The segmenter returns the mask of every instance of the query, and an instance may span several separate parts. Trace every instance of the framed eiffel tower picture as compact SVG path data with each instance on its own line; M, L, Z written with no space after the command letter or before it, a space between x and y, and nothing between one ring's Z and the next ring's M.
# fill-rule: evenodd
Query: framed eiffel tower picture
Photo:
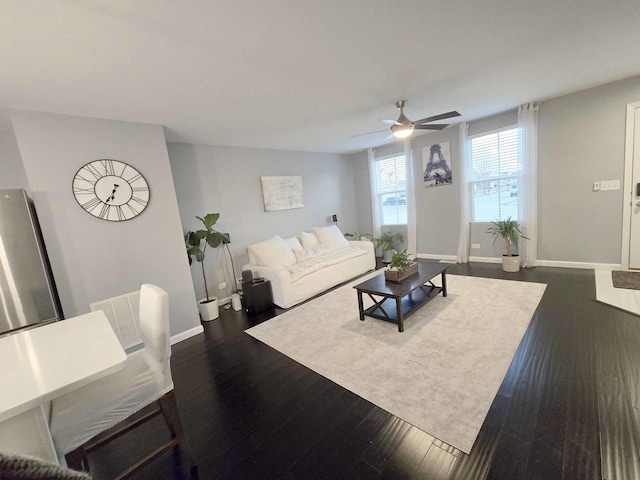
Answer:
M424 181L424 187L430 187L448 185L452 184L451 156L450 151L450 142L442 142L440 143L431 145L430 147L424 147L422 152Z

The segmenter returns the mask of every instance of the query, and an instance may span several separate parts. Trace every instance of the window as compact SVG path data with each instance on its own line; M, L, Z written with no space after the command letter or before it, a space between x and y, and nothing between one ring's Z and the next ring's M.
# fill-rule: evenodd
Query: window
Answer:
M406 161L404 155L376 159L375 164L376 186L376 192L377 204L373 207L380 209L381 214L380 217L382 225L402 225L407 224L407 198Z
M522 168L522 162L519 157L520 129L516 127L511 127L499 131L471 138L471 167L470 178L471 222L488 222L509 218L518 220L518 176Z

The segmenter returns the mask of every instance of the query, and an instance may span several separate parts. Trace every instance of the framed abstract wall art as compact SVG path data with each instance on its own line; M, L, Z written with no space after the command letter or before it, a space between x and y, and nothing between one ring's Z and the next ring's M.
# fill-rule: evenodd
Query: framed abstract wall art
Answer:
M300 208L304 207L302 176L262 176L261 179L264 207L266 212Z

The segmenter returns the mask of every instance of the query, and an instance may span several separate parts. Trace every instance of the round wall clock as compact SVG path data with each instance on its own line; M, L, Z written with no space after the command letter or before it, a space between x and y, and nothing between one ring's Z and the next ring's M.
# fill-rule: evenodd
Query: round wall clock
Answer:
M131 219L140 214L147 206L150 194L149 187L144 177L133 167L121 161L108 159L100 159L88 163L79 169L73 180L73 194L79 205L88 213L98 218L109 221L122 221Z

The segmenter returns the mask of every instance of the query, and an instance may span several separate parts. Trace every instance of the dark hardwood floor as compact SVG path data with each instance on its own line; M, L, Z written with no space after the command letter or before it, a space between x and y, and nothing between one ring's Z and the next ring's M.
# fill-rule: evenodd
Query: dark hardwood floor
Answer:
M451 265L449 273L545 283L549 284L469 455L447 445L297 363L244 333L246 329L282 312L278 309L255 317L225 309L218 320L206 323L204 333L173 346L172 368L180 414L202 479L545 479L640 479L640 318L596 302L593 271L539 267L514 274L503 273L499 264ZM96 479L111 478L120 466L153 447L155 440L168 435L160 417L140 431L132 432L89 457ZM180 460L169 453L134 478L143 479L182 478Z

